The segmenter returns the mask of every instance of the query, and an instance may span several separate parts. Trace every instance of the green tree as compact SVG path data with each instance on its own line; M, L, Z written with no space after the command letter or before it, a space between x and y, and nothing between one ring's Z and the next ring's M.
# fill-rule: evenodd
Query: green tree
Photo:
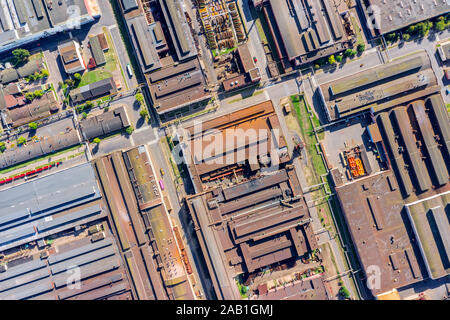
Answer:
M34 90L34 94L33 92L35 99L36 97L38 98L42 97L44 93L43 92L42 90L36 90L35 92Z
M26 144L27 141L25 137L21 136L17 139L17 144L19 145Z
M64 82L70 87L74 87L75 85L75 81L72 79L66 79Z
M355 56L357 52L356 51L351 49L347 49L344 53L344 56L349 57L351 58Z
M424 37L428 35L430 30L433 26L433 23L429 21L423 21L425 22L421 22L416 25L416 31L420 36Z
M350 293L348 289L344 286L342 286L339 290L339 294L345 298L346 299L350 298Z
M34 100L34 96L35 97L33 92L27 92L25 93L25 97L29 102L30 100L30 102Z
M47 69L43 69L41 72L42 77L45 78L49 76L49 71Z
M337 55L336 57L336 61L340 63L341 61L342 63L343 57L342 55L341 55Z
M81 81L81 75L79 73L75 73L73 76L76 81Z
M146 118L148 117L148 111L145 109L141 109L140 112L140 116L145 119Z
M143 97L142 93L137 93L135 96L136 101L137 101L142 105L144 101L144 97Z
M331 66L332 65L336 64L336 60L334 55L330 55L328 58L328 62Z
M359 45L358 43L357 49L358 53L363 53L365 50L365 45L364 43L360 43Z
M125 129L125 130L128 135L131 135L133 133L134 129L135 128L131 125L129 126Z
M32 130L36 130L38 126L39 125L35 122L31 122L30 124L29 122L29 128Z
M447 27L447 25L445 21L442 16L442 19L439 19L435 24L435 29L439 32L444 31Z
M320 67L320 65L319 64L315 64L314 67L314 69L318 70Z
M409 36L411 35L407 33L403 33L402 37L404 41L409 41L411 36Z
M28 50L19 48L14 50L13 49L12 53L14 61L14 64L17 65L23 64L29 61L30 53Z
M92 101L88 101L85 103L86 109L90 109L94 107L94 103Z
M94 143L98 145L101 141L101 139L97 137L98 138L94 138L93 141Z
M82 114L82 119L86 119L87 118L87 114L88 113L84 112Z
M2 152L2 153L6 150L6 146L5 142L0 142L0 152Z
M411 27L410 25L406 31L408 34L412 35L416 33L416 25L411 25Z
M76 109L79 114L83 112L85 108L85 105L80 105L76 107Z
M393 42L397 41L398 37L398 34L395 32L393 32L386 35L386 40L392 42Z

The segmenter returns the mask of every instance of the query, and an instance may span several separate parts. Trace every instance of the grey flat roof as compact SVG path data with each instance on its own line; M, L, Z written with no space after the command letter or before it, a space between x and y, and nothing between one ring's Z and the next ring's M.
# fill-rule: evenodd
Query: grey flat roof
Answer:
M112 243L111 239L107 238L102 240L79 247L72 250L49 256L47 260L50 265L51 265L64 261L68 259L72 259L74 257L88 253L102 248L107 247L112 245Z
M137 0L121 0L121 1L123 8L124 12L127 12L138 8L138 5Z
M60 253L51 253L47 260L52 262L49 266L45 261L38 258L14 266L10 266L6 272L0 274L0 299L26 299L35 296L40 295L53 289L52 281L54 281L56 289L67 285L70 274L65 272L76 266L80 268L81 280L95 276L122 266L117 253L117 248L111 237L93 243L88 242L86 238L72 242L67 246L66 245L58 246L58 250L64 250ZM106 281L102 277L98 278L103 285L108 285L123 279L123 274L117 274L109 277ZM81 290L87 291L98 288L81 283ZM52 278L48 277L52 274Z
M161 63L151 33L150 26L148 26L145 17L141 15L134 18L126 20L127 22L133 43L136 48L137 52L138 59L144 72L148 72L156 69L161 68Z
M391 0L387 1L383 0L367 0L367 6L362 0L361 2L365 7L366 19L374 19L372 14L367 12L367 8L371 6L376 7L377 17L376 19L380 34L384 34L407 26L425 20L450 12L450 2L443 0Z
M387 139L387 145L389 146L391 158L397 168L401 184L403 186L403 190L406 196L409 196L412 192L412 184L410 179L408 173L405 168L405 163L402 155L399 151L392 125L389 119L388 113L384 112L376 116L381 125L384 131L384 133Z
M88 264L108 257L115 255L115 251L114 247L111 246L90 252L80 256L77 256L59 263L55 264L50 267L53 276L54 275L63 272L65 272L70 269L74 268L76 266L80 266Z
M415 201L405 205L406 212L410 221L413 230L429 276L432 279L437 279L448 275L450 272L449 256L450 252L450 227L448 219L448 212L450 204L450 191L446 191L422 200Z
M106 272L120 267L120 263L119 259L115 256L102 260L95 261L89 264L84 265L80 267L80 272L81 278L80 280L94 276L98 274ZM66 285L69 277L72 276L69 274L61 273L53 277L54 283L56 288L62 287Z
M175 46L177 53L178 58L180 61L197 55L197 51L190 28L186 20L183 7L184 5L183 1L179 0L159 0L168 27L173 41L176 45Z
M0 228L0 238L3 231L19 224L22 224L44 214L51 214L90 200L98 199L101 196L95 178L94 172L90 164L86 163L81 165L70 168L5 190L0 191L0 217L7 216L12 219L11 212L20 212L23 217L23 212L28 213L29 217L20 221L15 219L3 224Z
M22 286L41 279L49 277L49 275L48 270L44 269L40 269L30 274L26 274L12 279L7 280L2 282L0 288L0 292L2 292Z
M302 45L301 30L299 32L299 26L301 29L300 22L297 22L297 15L291 15L286 0L270 0L271 7L279 30L281 35L286 52L290 60L296 57L306 53Z
M94 21L94 17L90 16L84 0L80 0L54 1L50 10L47 5L48 1L40 0L11 0L9 3L14 6L7 5L5 0L3 6L0 10L4 12L0 17L4 32L0 32L0 52L4 52L15 48L38 40L60 32L73 29L78 25L82 25Z
M428 117L425 111L425 106L423 101L412 102L412 106L418 125L418 127L422 135L424 143L430 158L431 168L434 172L439 186L446 184L448 182L449 176L444 160L435 139L433 129Z
M385 65L379 66L366 71L362 71L339 80L330 83L330 89L332 94L336 96L358 88L374 84L380 81L385 81L393 77L403 75L409 72L418 72L416 71L427 69L431 67L430 61L424 52L423 53L391 62Z
M32 260L32 261L21 264L14 267L9 268L6 272L0 274L0 283L5 280L6 280L25 274L42 268L46 266L46 265L45 261L41 260Z
M450 225L447 217L443 207L442 206L438 206L430 209L431 212L435 221L438 231L440 237L443 245L445 254L448 262L450 259Z
M73 212L53 219L48 221L45 220L38 223L37 228L36 226L38 232L43 232L49 229L55 228L60 226L74 221L83 219L86 217L98 214L103 210L99 205L95 205L90 207Z
M53 289L50 280L47 278L45 278L32 283L31 283L0 293L0 300L20 300L24 299L40 294L47 292Z
M446 147L446 158L448 162L450 158L450 127L449 123L450 123L448 114L446 111L446 107L442 98L440 94L435 95L431 96L425 100L427 105L431 108L435 117L440 131L443 139L443 143Z
M0 156L0 168L2 169L48 154L79 144L80 140L77 132L74 130L71 132L52 136L37 142L30 142L22 146L5 150ZM1 223L1 217L0 219L0 225Z
M392 112L396 120L397 126L405 148L406 148L411 165L419 187L421 191L425 191L431 188L432 184L425 165L422 159L413 137L413 133L410 124L407 112L405 107L398 107L400 108L395 108Z

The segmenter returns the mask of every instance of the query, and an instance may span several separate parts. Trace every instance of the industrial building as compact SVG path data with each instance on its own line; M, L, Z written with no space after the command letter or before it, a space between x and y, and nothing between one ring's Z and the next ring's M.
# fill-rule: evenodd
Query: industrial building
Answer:
M65 42L58 45L58 51L62 61L64 68L65 72L69 74L73 74L79 72L83 72L86 68L82 55L82 51L80 45L77 41L73 40L69 40Z
M391 32L425 20L430 19L449 12L450 10L450 3L445 0L392 0L388 1L384 0L365 0L361 2L362 6L361 6L366 16L367 23L370 31L374 37L382 34L386 34Z
M202 69L201 69L199 60L196 58L186 62L169 66L145 75L147 80L153 101L153 105L160 117L165 118L170 118L176 113L185 113L194 110L200 103L210 99L211 95L206 86L206 79Z
M2 220L0 231L1 237L0 252L28 242L41 239L66 228L75 227L75 221L82 220L91 221L107 215L98 204L90 206L77 207L101 197L90 164L85 164L65 170L1 191L1 207L0 216Z
M253 1L255 7L260 8L263 12L271 33L272 38L275 40L276 50L281 61L285 59L294 63L294 65L301 65L329 55L343 51L353 46L356 41L355 34L352 29L347 6L342 6L338 1L332 0L324 0L320 1L310 0L301 1L287 0L280 1L276 0L266 0L264 1Z
M135 0L125 0L121 2L123 13L128 29L128 33L133 44L136 49L135 54L141 68L144 73L151 72L173 63L173 59L164 59L169 49L166 38L165 29L168 33L167 27L163 27L164 21L164 16L159 6L158 1L144 1L141 8Z
M18 127L25 124L47 117L59 111L59 104L57 100L53 91L46 91L42 97L35 99L30 103L25 104L21 104L14 108L4 110L3 117L2 119L5 126Z
M0 41L0 52L5 52L38 40L64 31L71 30L85 24L93 22L100 17L100 11L96 0L85 1L81 0L76 0L68 2L60 1L56 3L40 0L16 0L10 1L2 0L0 7L0 20L1 24ZM77 15L72 14L73 10L71 6L77 6Z
M135 48L135 54L148 85L153 105L158 114L163 121L173 119L177 115L189 113L201 107L212 97L207 87L207 81L197 54L197 48L192 36L193 31L190 20L186 16L183 1L176 0L166 1L144 1L141 6L133 1L123 1L121 3L124 16L128 29L128 33Z
M183 154L196 194L186 197L186 204L192 218L198 239L206 262L216 295L218 299L237 299L239 295L235 282L236 277L243 274L249 275L266 268L289 262L297 265L299 257L306 257L318 247L312 229L310 217L294 167L285 163L289 160L283 135L279 132L280 125L271 100L202 123L201 130L195 127L186 128L186 137L178 137L183 147ZM211 149L214 141L220 141L219 148L207 155L203 154L203 150ZM248 134L251 130L259 133L256 135Z
M333 81L323 84L318 88L324 109L329 121L333 121L354 115L363 111L370 111L374 113L427 96L440 91L436 77L431 67L430 59L424 51L407 57L401 58L383 65L359 72L355 74Z
M307 255L318 247L313 233L308 209L304 201L294 167L287 167L271 174L256 176L245 181L229 187L212 187L201 193L186 198L186 203L189 209L200 244L213 284L218 299L236 299L238 295L234 281L235 276L245 273L251 273L276 264Z
M415 236L418 242L423 259L425 263L428 275L432 279L437 279L446 276L450 273L450 227L448 219L448 209L450 202L450 191L448 191L429 198L404 205L414 232Z
M227 78L222 83L224 91L228 92L259 83L261 79L259 68L255 64L253 58L251 55L247 44L242 44L237 47L235 52L235 56L239 66L240 73Z
M223 179L229 179L233 182L237 182L250 173L271 165L275 166L289 161L285 139L282 133L278 118L271 100L225 115L219 118L203 122L199 133L194 125L185 129L189 137L180 137L183 148L183 156L196 192L201 192L205 186L210 186L219 183L224 183ZM219 147L209 154L204 154L204 150L208 150L217 145ZM221 139L222 143L216 143Z
M107 135L111 133L125 128L131 125L130 124L126 109L122 106L103 113L80 121L80 128L84 139L89 140Z
M373 296L390 291L394 288L398 288L421 281L424 277L421 267L418 249L411 239L410 227L404 224L407 219L403 204L403 198L394 175L392 171L383 171L345 184L339 185L335 188L350 234L362 267L368 279L367 285ZM375 272L379 277L371 277Z
M443 61L441 62L445 62L449 60L450 60L450 41L446 41L448 42L441 43L439 47L437 49L438 52L441 60Z
M120 244L121 251L126 259L127 265L136 288L136 294L139 299L159 300L178 299L193 299L194 295L189 283L188 276L191 271L187 258L181 256L177 248L177 243L163 202L157 185L155 181L155 175L145 146L139 146L123 153L117 152L99 159L95 160L94 164L111 214L110 218L114 227L114 233Z
M328 293L327 293L324 282L320 279L315 279L306 281L298 280L291 285L287 285L279 289L257 295L254 296L253 300L318 300L325 300L329 299Z
M181 61L197 56L197 51L192 34L192 27L188 23L186 19L183 0L159 0L160 6L164 14L165 20L169 30L176 52L178 60Z
M84 164L36 179L0 192L1 205L0 214L0 249L1 255L0 262L4 267L0 273L0 299L110 299L129 299L133 297L131 288L115 241L105 220L107 209L102 201L102 197L95 178L94 172L90 164ZM74 268L79 268L80 282L77 288L72 288Z
M31 141L26 144L6 149L3 153L0 153L0 169L2 169L28 161L42 156L51 154L56 152L76 145L81 143L81 140L76 130L71 130L71 131L43 138L35 142Z
M442 132L446 133L448 129L448 116L442 110L444 102L432 105L431 101L439 101L439 95L433 95L425 101L421 100L414 101L406 107L401 106L393 108L390 112L384 112L379 114L376 119L384 138L384 142L387 147L389 156L392 163L405 198L411 195L424 193L428 191L445 188L449 181L449 162L450 156L445 143L446 139ZM440 120L435 122L435 111Z
M158 54L157 49L159 43L164 44L163 39L160 35L162 34L155 31L157 30L156 24L152 27L148 25L144 15L142 14L126 20L133 44L136 49L136 54L142 70L144 73L159 69L162 65Z
M87 100L96 98L105 95L111 95L117 93L117 89L116 84L113 78L114 77L111 77L74 89L70 91L69 95L72 101L76 104Z

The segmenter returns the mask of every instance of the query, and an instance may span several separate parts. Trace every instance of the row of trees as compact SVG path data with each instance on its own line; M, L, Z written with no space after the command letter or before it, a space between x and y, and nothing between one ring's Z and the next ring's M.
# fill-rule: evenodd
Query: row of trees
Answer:
M125 130L125 132L129 135L131 135L133 133L134 129L133 125L128 126ZM99 145L101 141L101 139L97 137L95 138L91 141L97 145Z
M408 27L402 31L402 40L409 41L413 36L426 37L433 28L436 32L441 32L449 28L450 28L450 14L446 14L448 15L438 17L433 21L428 20L417 23ZM397 42L400 38L400 32L393 32L386 35L385 37L388 42Z
M25 77L25 79L27 82L31 82L35 81L39 79L46 78L49 76L49 71L46 69L44 69L39 72L35 72L35 73L30 75L27 77Z
M145 121L149 116L149 114L147 108L145 107L143 94L140 92L135 95L136 102L137 101L139 104L141 109L140 110L140 117L144 119Z
M41 90L37 90L33 92L29 92L25 93L25 98L30 102L37 98L39 98L43 96L44 92Z
M348 49L343 52L343 53L336 55L331 55L327 58L322 58L317 60L317 62L314 67L317 69L326 64L331 65L336 65L337 63L341 63L344 59L345 58L354 58L358 53L361 54L365 51L365 44L363 43L359 43L355 51L355 49Z
M79 104L76 108L77 113L82 113L86 111L88 111L94 107L94 103L92 101L88 101L84 104L80 105Z

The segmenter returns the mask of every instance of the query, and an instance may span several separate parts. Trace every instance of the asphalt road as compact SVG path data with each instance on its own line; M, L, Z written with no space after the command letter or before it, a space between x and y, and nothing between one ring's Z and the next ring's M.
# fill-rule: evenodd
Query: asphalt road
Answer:
M126 65L131 63L126 49L121 37L118 27L115 25L109 28L111 35L116 51L117 56L119 57L119 61L124 74L124 78L126 79L128 89L130 90L137 87L138 83L134 75L130 78L126 70Z

